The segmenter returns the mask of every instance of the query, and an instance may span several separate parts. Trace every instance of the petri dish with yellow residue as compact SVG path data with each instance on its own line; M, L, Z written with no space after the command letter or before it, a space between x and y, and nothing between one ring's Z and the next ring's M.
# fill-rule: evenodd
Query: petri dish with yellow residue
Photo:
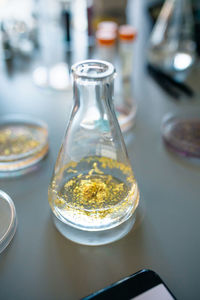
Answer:
M28 116L20 115L8 115L6 116L0 117L0 177L4 177L23 174L32 169L32 167L42 159L44 158L48 151L48 130L47 126L44 122Z

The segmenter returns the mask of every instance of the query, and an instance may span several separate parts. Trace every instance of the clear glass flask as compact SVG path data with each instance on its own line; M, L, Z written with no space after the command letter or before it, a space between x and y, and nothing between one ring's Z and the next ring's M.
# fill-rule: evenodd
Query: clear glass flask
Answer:
M137 184L133 174L121 132L115 113L113 103L113 91L115 72L113 65L105 61L93 60L86 60L72 66L72 72L74 80L74 105L66 132L56 163L52 180L49 186L49 202L55 217L54 218L55 225L62 234L73 241L83 244L96 245L108 243L118 239L125 235L132 228L135 218L134 213L139 201L139 193Z
M171 72L178 72L187 70L194 63L195 57L194 29L194 23L191 5L191 0L166 0L161 10L160 14L151 34L148 54L148 58L149 62L161 68Z

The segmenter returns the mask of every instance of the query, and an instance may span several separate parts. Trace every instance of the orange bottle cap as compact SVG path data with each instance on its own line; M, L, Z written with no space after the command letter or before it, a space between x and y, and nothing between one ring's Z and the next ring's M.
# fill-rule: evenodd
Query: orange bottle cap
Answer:
M116 22L112 21L103 21L99 23L97 29L99 30L110 31L117 32L118 28L118 26Z
M97 30L96 35L96 39L99 44L99 45L110 46L114 45L116 40L116 33L102 30Z
M119 36L120 40L125 41L131 41L135 39L137 35L137 32L136 31L132 26L128 25L121 25L119 28Z

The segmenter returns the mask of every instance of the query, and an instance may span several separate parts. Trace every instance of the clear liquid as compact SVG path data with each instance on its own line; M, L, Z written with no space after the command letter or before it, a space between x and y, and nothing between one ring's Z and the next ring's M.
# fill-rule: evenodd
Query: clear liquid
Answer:
M73 226L78 228L92 230L98 230L111 228L118 225L130 217L136 208L139 200L137 185L130 167L109 158L103 157L88 157L83 159L78 163L72 162L65 166L53 179L49 189L49 201L53 211L58 218L65 223L69 223Z

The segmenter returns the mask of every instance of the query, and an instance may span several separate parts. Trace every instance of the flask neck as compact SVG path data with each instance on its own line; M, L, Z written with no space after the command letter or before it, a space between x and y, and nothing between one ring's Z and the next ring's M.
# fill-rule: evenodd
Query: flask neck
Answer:
M112 97L113 99L113 94L114 80L115 70L112 64L103 61L91 60L87 60L89 61L84 61L73 66L72 65L72 70L74 77L74 98L75 104L74 109L74 113L77 114L77 118L82 125L87 123L87 128L95 129L102 124L101 120L108 121L109 124L114 112ZM105 124L106 122L102 122Z
M83 105L84 105L85 109L87 107L89 108L95 106L101 107L105 105L105 104L113 106L112 105L112 103L114 84L112 79L110 82L105 82L101 81L93 82L92 83L88 82L86 83L78 80L74 80L74 98L75 102L78 106Z

